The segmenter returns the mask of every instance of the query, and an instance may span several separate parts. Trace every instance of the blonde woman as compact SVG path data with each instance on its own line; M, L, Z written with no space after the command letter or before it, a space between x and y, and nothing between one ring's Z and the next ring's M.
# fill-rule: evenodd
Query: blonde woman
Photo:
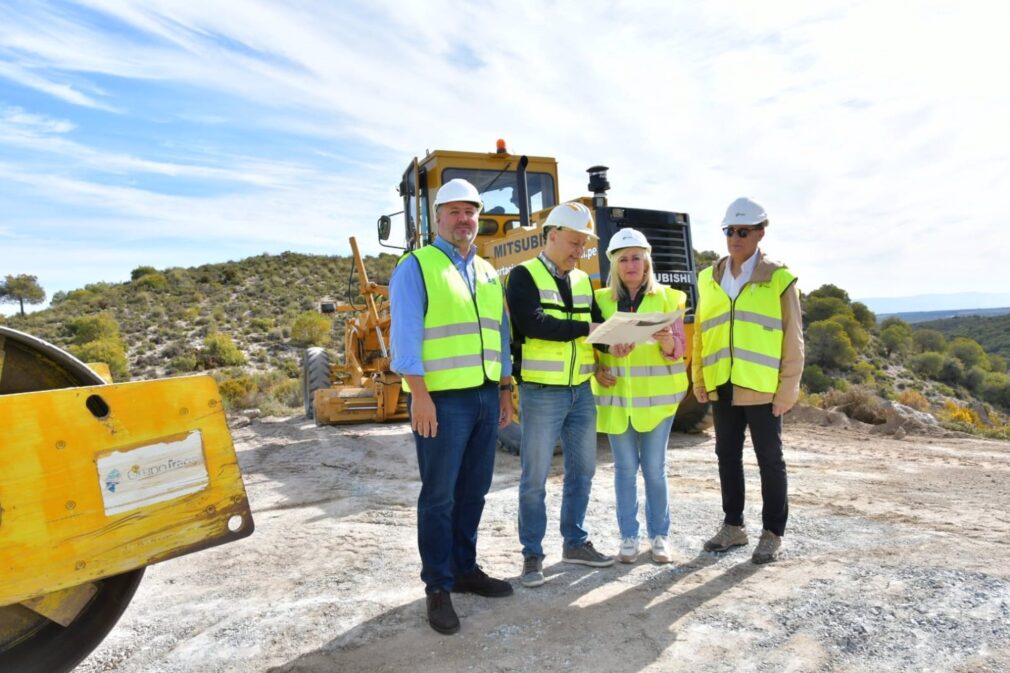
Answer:
M637 477L640 467L645 483L645 518L653 562L666 563L672 561L668 537L670 524L666 467L667 445L674 415L687 390L688 382L684 360L685 344L683 321L679 318L676 324L654 333L655 342L638 345L625 358L599 351L597 372L593 384L597 405L597 430L608 434L614 458L617 517L621 538L618 560L627 563L635 563L640 552ZM596 301L605 319L617 312L671 312L685 307L686 293L657 283L653 269L650 245L644 235L635 229L624 228L611 237L607 250L611 268L607 286L595 291Z

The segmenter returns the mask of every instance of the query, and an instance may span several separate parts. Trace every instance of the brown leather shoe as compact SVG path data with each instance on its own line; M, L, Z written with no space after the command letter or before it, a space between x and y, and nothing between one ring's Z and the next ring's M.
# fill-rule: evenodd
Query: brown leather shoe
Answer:
M437 591L427 594L427 615L430 626L436 631L442 634L449 635L457 633L460 628L460 623L457 615L452 605L450 594L444 591Z

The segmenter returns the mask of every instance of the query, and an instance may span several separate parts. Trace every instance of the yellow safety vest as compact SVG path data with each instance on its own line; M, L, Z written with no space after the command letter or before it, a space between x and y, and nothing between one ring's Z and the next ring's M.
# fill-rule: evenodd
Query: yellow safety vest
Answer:
M597 406L597 431L612 434L621 434L627 430L629 422L637 432L649 432L665 419L674 415L688 388L688 379L684 358L672 360L664 356L658 344L640 344L625 358L616 358L608 353L597 352L601 364L606 365L617 378L615 385L604 389L594 378L592 384ZM642 313L655 312L672 312L685 306L686 293L660 284L657 290L645 296L637 310ZM602 288L594 292L604 318L610 318L617 310L617 302L612 298L610 288Z
M475 295L471 294L467 282L446 253L433 244L408 253L419 261L427 296L421 357L424 368L425 385L429 391L457 390L478 387L489 381L499 382L501 374L501 322L504 304L503 291L496 271L488 262L478 256L474 256ZM402 382L403 390L410 391L405 377Z
M697 320L701 331L703 375L708 392L729 380L735 385L766 393L775 393L778 387L783 340L781 296L797 278L785 267L776 268L768 282L748 282L741 290L736 300L732 301L713 276L713 266L701 271L698 279L699 301Z
M521 375L524 382L557 385L578 385L591 378L595 369L594 348L585 342L585 337L579 337L572 341L553 341L526 337L522 345ZM540 305L545 315L560 319L575 320L591 323L592 286L589 276L577 268L569 272L573 296L573 310L568 312L561 297L556 280L539 258L533 258L522 263L528 270L539 292Z

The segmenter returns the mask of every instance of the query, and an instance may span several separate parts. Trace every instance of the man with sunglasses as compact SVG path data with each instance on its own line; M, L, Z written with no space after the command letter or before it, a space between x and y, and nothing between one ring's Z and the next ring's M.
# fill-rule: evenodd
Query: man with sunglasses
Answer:
M759 467L761 480L763 531L752 557L753 563L765 563L776 560L788 515L786 468L782 451L782 417L797 401L804 359L800 301L795 276L783 265L767 258L759 248L769 221L762 206L747 198L740 198L731 203L722 222L729 254L698 274L699 297L692 365L694 392L700 402L712 401L724 518L718 533L704 544L705 551L718 552L749 544L743 520L745 485L742 459L745 431L749 429Z

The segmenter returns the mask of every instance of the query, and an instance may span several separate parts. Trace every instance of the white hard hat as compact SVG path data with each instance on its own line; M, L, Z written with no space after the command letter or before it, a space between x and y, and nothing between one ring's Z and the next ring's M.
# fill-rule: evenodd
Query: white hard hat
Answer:
M563 228L598 239L598 237L594 230L594 223L592 213L584 204L577 202L566 202L554 207L543 224L544 228L550 227Z
M615 253L622 249L632 247L642 248L651 253L651 246L645 236L638 230L631 228L622 228L610 240L607 249L608 258L612 258Z
M456 201L473 203L480 209L483 205L480 195L475 186L465 179L458 178L454 178L442 185L439 189L433 204L435 211L441 205Z
M746 197L740 197L731 203L727 210L724 218L722 222L722 226L767 224L767 216L763 207Z

